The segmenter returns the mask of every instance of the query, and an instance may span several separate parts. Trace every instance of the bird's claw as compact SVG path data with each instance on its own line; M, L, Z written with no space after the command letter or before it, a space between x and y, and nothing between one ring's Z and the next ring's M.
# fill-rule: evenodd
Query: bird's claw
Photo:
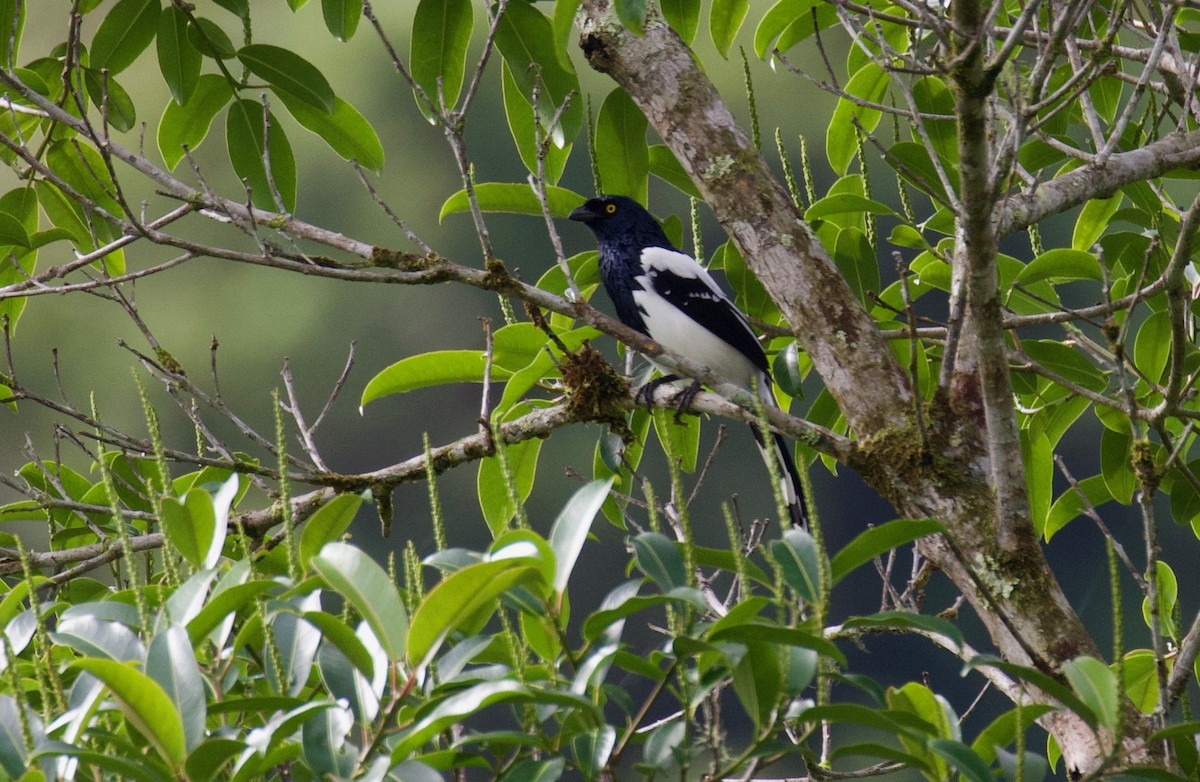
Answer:
M676 424L683 424L682 416L685 410L689 408L697 395L702 389L701 385L698 381L694 381L680 392L675 401L675 410L674 420Z
M656 390L661 386L679 379L677 375L672 374L659 377L648 382L639 388L635 395L635 405L640 404L644 405L649 412L653 408L653 397Z

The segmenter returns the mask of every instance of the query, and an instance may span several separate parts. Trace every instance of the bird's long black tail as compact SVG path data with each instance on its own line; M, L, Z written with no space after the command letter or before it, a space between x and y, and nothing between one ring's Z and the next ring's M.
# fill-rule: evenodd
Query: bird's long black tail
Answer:
M769 441L765 440L759 426L750 425L764 460L773 460L778 468L784 499L788 504L793 524L807 529L808 523L805 498L800 477L787 441L781 434L771 432Z

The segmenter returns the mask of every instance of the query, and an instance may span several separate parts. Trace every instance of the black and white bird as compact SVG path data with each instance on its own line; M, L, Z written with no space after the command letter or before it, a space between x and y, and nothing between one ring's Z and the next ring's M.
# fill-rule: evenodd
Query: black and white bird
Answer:
M661 344L666 350L700 363L732 383L750 389L756 385L764 404L777 408L765 353L746 317L698 262L673 246L654 217L636 201L623 195L592 198L569 215L569 219L586 224L597 237L601 278L621 322ZM782 489L794 523L805 525L806 516L800 478L785 438L773 432L767 440L757 426L751 427L765 459L773 459L779 467ZM662 380L679 379L669 375Z

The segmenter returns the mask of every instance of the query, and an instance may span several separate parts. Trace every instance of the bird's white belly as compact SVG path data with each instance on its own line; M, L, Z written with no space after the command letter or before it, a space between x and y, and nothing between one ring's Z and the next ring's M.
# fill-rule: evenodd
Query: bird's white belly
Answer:
M707 367L731 382L749 389L753 385L751 381L758 373L752 363L738 350L702 326L652 290L635 290L632 296L645 313L643 320L651 338L671 352L688 358Z

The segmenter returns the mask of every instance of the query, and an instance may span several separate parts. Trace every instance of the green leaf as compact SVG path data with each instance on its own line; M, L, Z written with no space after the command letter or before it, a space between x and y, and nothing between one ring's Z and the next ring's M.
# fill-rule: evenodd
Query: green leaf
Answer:
M759 642L767 643L775 647L792 647L810 650L836 661L843 666L847 664L845 656L834 644L801 629L770 624L760 621L747 621L742 623L720 623L708 637L710 642L733 642L749 644Z
M372 125L357 109L339 97L335 97L333 112L322 112L286 93L280 93L279 96L288 111L301 126L319 136L343 159L356 161L365 169L378 173L382 172L385 156L384 149Z
M158 148L169 170L173 170L185 154L185 150L195 150L207 135L213 119L233 99L233 92L223 76L212 74L200 75L188 101L181 106L173 101L168 103L160 121L157 133Z
M88 252L95 248L90 231L77 204L69 199L52 183L39 179L34 185L40 206L54 226L65 230L69 233L76 248Z
M474 563L449 575L427 594L414 613L407 641L406 658L413 670L423 669L437 652L447 635L464 622L473 618L483 607L495 607L499 596L517 584L533 584L541 580L540 569L527 558L519 557Z
M291 50L267 44L252 44L239 49L236 57L251 73L263 79L278 92L285 92L318 110L328 113L333 111L335 104L335 95L328 82L318 69L302 57Z
M146 737L157 752L175 769L181 768L185 759L187 746L184 727L180 712L159 684L130 665L112 660L93 658L83 658L73 662L70 667L90 673L105 684L114 695L121 710L134 726Z
M672 29L690 46L694 43L696 34L699 28L699 22L701 7L699 0L660 0L659 6L664 18Z
M318 509L305 523L301 532L299 544L299 555L302 568L307 569L311 560L325 544L338 539L350 525L362 503L363 497L357 494L339 494Z
M191 97L198 83L203 58L200 52L190 41L187 34L188 19L185 13L172 3L164 8L159 17L156 41L159 68L176 104L184 106Z
M115 188L107 167L98 153L91 147L66 141L52 142L46 156L46 161L52 171L79 193L99 206L111 215L118 216L123 214L121 207L114 197Z
M1131 464L1131 450L1132 438L1128 432L1117 432L1106 427L1100 434L1100 451L1101 471L1105 485L1113 499L1127 505L1131 502L1137 483Z
M6 32L0 36L0 66L10 71L18 60L19 49L26 19L26 9L29 3L16 0L3 0L0 4L0 29Z
M810 603L815 603L820 601L819 559L820 554L812 537L807 531L795 527L785 531L780 540L769 543L769 550L779 567L785 583L794 590L801 598Z
M817 4L817 0L779 0L762 16L754 35L754 50L759 59L765 59L772 49L774 43L786 29L799 20L809 17L813 7Z
M590 731L575 734L571 738L571 748L578 767L585 781L590 782L598 777L608 762L616 742L616 729L609 724Z
M161 5L160 0L120 0L112 8L98 27L90 49L90 67L98 70L107 68L110 75L116 75L131 65L154 39L157 31Z
M325 23L327 28L332 35L340 41L348 41L353 37L362 16L363 6L363 0L322 0L322 10Z
M1153 652L1149 650L1134 650L1125 655L1123 659L1125 693L1139 710L1145 714L1153 714L1159 702L1159 693L1157 671L1157 663ZM1115 673L1115 663L1113 667Z
M769 643L751 642L746 644L746 652L737 663L733 670L733 688L740 702L758 730L770 723L781 695L782 673L777 649Z
M4 212L0 212L0 245L12 245L29 248L31 244L30 236L22 222L12 215Z
M556 556L556 569L552 587L558 595L565 591L569 578L589 533L593 521L613 484L614 476L604 480L595 480L577 490L557 517L551 529L549 542Z
M636 536L631 540L636 566L655 582L664 593L669 593L675 588L688 586L688 580L681 551L678 543L659 533L647 532Z
M211 596L194 618L186 625L189 636L193 645L198 644L215 629L231 614L241 609L257 598L280 587L276 582L267 580L259 580L240 584L236 584L220 591Z
M734 40L746 17L750 5L749 0L714 0L710 9L709 29L712 40L721 56L726 58Z
M1103 726L1112 729L1116 727L1120 719L1120 695L1116 675L1103 662L1087 656L1082 656L1063 664L1063 671L1076 694L1091 710Z
M230 160L236 173L250 187L252 203L259 208L270 211L294 211L297 187L295 160L289 143L280 124L272 112L269 116L270 130L269 149L270 179L263 160L266 143L263 107L255 101L243 99L232 102L227 115L226 138ZM282 200L282 205L276 204L275 195L276 190Z
M1173 619L1178 597L1178 580L1173 570L1168 563L1160 560L1157 564L1157 577L1156 582L1157 590L1159 622L1162 633L1178 643L1179 638L1178 630ZM1148 628L1151 624L1150 602L1148 597L1142 600L1142 614Z
M1021 433L1021 444L1027 494L1032 518L1036 527L1044 527L1044 520L1048 517L1053 497L1053 480L1055 472L1053 457L1053 446L1046 435L1031 429L1023 429Z
M560 148L573 141L582 125L583 113L579 83L569 59L562 59L555 43L555 34L551 21L530 2L509 3L496 28L495 44L510 69L515 80L526 96L532 96L535 84L540 84L537 112L540 122L548 130L551 141ZM558 124L551 126L559 109L573 93L574 97L558 118Z
M851 99L839 98L828 127L826 139L826 154L831 166L838 175L845 175L851 163L857 155L857 128L854 121L855 116L866 134L872 132L878 124L882 114L877 109L857 106ZM863 65L847 83L844 89L848 94L869 102L878 103L882 100L890 80L887 71L873 60Z
M206 533L194 525L185 504L173 497L164 497L161 504L160 521L167 539L172 547L194 568L199 568L203 560L203 552L207 550L207 541L202 543L197 536ZM206 532L211 535L211 529Z
M618 87L611 91L602 104L597 120L595 136L596 164L606 193L626 195L643 204L647 202L649 155L646 133L648 124L641 112L624 90Z
M483 381L486 368L486 355L480 350L447 350L426 353L404 359L387 367L370 380L364 389L360 402L360 409L369 403L383 397L428 387L455 383ZM493 364L492 380L506 380L511 373Z
M84 84L89 97L95 106L104 108L106 118L110 126L119 131L126 132L132 129L136 123L136 109L130 95L116 80L110 73L106 78L100 71L89 68L83 71Z
M1055 248L1043 253L1026 265L1017 275L1012 283L1026 285L1045 280L1055 284L1080 280L1103 281L1103 276L1097 258L1090 252L1065 248Z
M1171 326L1169 314L1166 309L1150 314L1138 329L1134 342L1133 354L1135 365L1150 381L1156 383L1160 381L1167 366L1171 349Z
M857 227L845 227L838 231L836 240L833 247L833 258L837 267L864 306L870 303L872 293L878 293L881 287L878 259L865 232Z
M1091 199L1081 209L1074 228L1072 239L1072 247L1076 250L1089 252L1107 227L1113 214L1119 209L1123 200L1123 194L1119 193L1107 199Z
M478 684L436 702L435 706L422 716L411 726L401 733L392 751L391 760L394 764L408 757L413 751L444 730L469 715L475 715L490 705L517 700L529 700L532 696L525 686L511 679L503 679Z
M456 105L464 80L466 57L473 27L473 10L470 0L420 0L413 18L410 58L411 76L423 89L427 98L436 106L439 100L438 83L440 78L445 105L450 109ZM423 112L428 110L419 99L418 104Z
M853 193L839 193L816 200L805 212L805 219L810 222L814 220L823 219L833 215L850 213L855 214L862 214L866 213L895 216L895 211L885 204Z
M637 34L642 34L647 12L648 0L616 0L615 5L618 18L626 28Z
M363 551L351 545L339 542L330 542L311 561L312 567L329 587L343 596L367 622L390 660L394 661L402 659L409 630L408 615L395 585L385 571Z
M652 419L656 436L670 459L679 460L680 468L686 473L694 472L697 466L701 428L701 422L698 417L676 421L674 412L656 407L652 412Z
M929 748L947 762L961 774L963 780L969 782L996 782L989 767L976 752L962 742L949 739L942 738L929 741Z
M535 114L531 103L522 92L506 63L502 63L502 90L505 110L509 128L520 157L529 173L538 173L538 135L535 129ZM566 144L561 147L551 144L546 145L544 166L546 180L549 185L555 185L560 179L572 149L572 144ZM556 11L561 4L564 0L557 0Z
M483 183L475 186L475 193L481 210L485 212L503 212L542 217L542 210L535 192L528 184ZM573 191L555 186L547 186L546 191L547 201L553 217L562 219L567 217L571 211L583 204L586 199ZM439 221L452 214L470 212L470 206L465 190L460 190L446 200L439 213Z
M940 522L932 519L911 520L905 519L898 519L866 530L845 546L831 560L831 580L834 585L855 569L886 552L929 535L941 533L944 529Z
M236 56L237 50L232 41L222 28L216 23L204 17L194 17L190 21L187 33L188 39L196 49L204 55L219 60L231 59Z
M648 152L649 172L658 178L670 184L682 192L701 201L702 197L697 188L670 149L664 145L650 145Z
M519 510L511 500L499 456L492 456L480 460L477 476L477 495L485 520L493 537L497 537L508 528L508 524ZM515 486L517 500L523 502L529 497L533 489L542 442L536 438L505 446L505 453L511 477Z
M170 698L182 720L188 750L194 749L205 738L206 702L207 694L189 636L183 627L177 624L171 624L157 634L150 644L147 654L146 674L161 686Z

